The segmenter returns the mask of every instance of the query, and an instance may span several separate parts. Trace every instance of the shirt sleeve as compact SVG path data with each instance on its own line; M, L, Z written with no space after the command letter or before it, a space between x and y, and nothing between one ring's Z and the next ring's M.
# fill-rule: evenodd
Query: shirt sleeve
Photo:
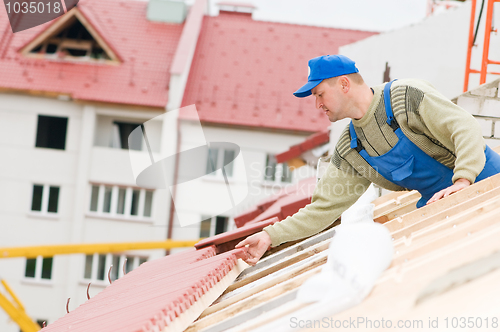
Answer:
M308 237L321 231L330 225L366 191L371 182L361 176L355 171L344 171L340 170L331 163L325 173L317 185L312 197L312 202L293 215L264 229L269 235L272 241L271 247L275 247L282 243Z
M448 149L454 153L456 157L454 171L453 182L461 178L468 179L472 184L484 167L486 159L484 154L485 144L480 126L474 117L469 113L449 100L445 97L437 92L426 92L423 100L419 107L419 112L422 119L432 135Z

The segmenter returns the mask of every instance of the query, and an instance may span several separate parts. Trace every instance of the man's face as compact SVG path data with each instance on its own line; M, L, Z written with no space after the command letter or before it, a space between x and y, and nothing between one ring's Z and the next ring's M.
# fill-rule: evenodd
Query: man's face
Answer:
M322 109L328 117L331 122L337 121L346 117L342 109L342 104L343 96L338 80L334 79L329 82L327 80L323 80L321 83L311 90L312 94L316 97L315 104L316 108Z

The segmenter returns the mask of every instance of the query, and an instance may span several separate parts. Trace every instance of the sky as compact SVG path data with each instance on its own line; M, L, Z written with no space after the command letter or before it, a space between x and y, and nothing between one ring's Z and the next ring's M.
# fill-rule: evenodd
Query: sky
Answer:
M291 23L373 31L388 31L406 26L420 21L426 16L427 0L240 0L208 0L211 9L210 14L215 15L217 11L216 2L230 2L251 3L258 8L252 16L256 20L273 21Z

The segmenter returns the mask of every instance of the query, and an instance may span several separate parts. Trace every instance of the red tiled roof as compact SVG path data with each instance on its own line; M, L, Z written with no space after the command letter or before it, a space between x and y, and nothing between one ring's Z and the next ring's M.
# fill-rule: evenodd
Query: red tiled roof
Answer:
M330 139L329 136L329 129L321 132L313 134L301 143L293 146L288 150L275 156L278 163L282 163L294 158L299 157L303 153L324 144L328 143Z
M259 202L256 206L241 214L235 217L234 220L237 227L242 227L248 222L253 220L260 215L276 202L277 200L285 195L283 190L279 193L271 196Z
M58 20L13 34L9 25L4 5L0 7L0 22L4 22L0 26L0 88L29 91L38 91L59 94L69 94L75 99L160 107L164 107L167 103L170 66L184 25L151 22L146 19L147 2L126 0L80 0L77 8L92 25L98 33L122 61L119 65L96 64L92 62L81 62L26 58L17 51Z
M303 180L296 184L288 186L279 193L264 200L254 208L240 215L235 217L235 222L239 228L240 227L254 224L270 218L278 218L280 221L296 213L301 208L302 208L311 202L312 195L316 186L316 177L312 177Z
M101 292L77 308L43 329L44 332L81 331L106 332L110 331L119 332L133 332L162 331L174 322L177 317L187 310L225 276L236 264L238 258L245 254L246 248L236 249L226 253L202 259L204 254L210 256L214 248L210 247L205 249L168 256L145 263L114 282Z
M199 242L195 244L195 248L200 249L204 248L208 246L215 246L217 254L225 251L232 250L236 244L248 236L258 232L262 230L263 228L278 222L278 218L271 218L267 220L260 219L262 220L260 222L245 226L229 232L222 233L212 237L204 239Z
M310 98L296 98L291 94L307 81L307 61L311 58L324 54L337 54L339 47L376 34L372 32L254 21L249 14L222 12L218 16L204 18L182 105L196 104L201 120L210 123L278 129L305 132L314 132L325 130L330 123L324 113L316 109Z

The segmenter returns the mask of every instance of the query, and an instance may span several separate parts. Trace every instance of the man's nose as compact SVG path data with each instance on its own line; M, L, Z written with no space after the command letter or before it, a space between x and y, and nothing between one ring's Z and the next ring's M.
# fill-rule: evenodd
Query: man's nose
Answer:
M323 103L317 99L316 102L316 108L320 109L321 107L322 109Z

